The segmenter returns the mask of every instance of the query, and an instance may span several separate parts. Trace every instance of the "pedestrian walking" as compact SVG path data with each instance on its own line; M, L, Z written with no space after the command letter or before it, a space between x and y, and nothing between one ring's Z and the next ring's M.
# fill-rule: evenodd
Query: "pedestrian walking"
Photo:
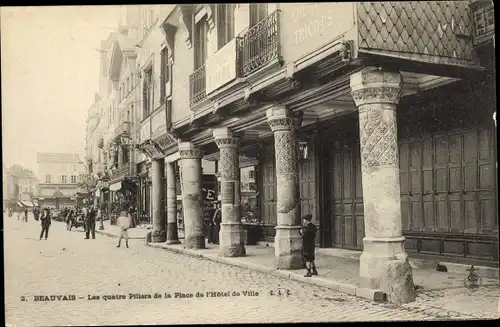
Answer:
M40 241L44 235L45 236L45 240L47 240L48 236L49 229L51 224L51 221L50 212L48 208L45 208L42 213L42 215L40 219L41 221L41 226Z
M213 217L212 222L213 226L212 233L212 239L214 244L219 244L219 236L221 220L221 210L219 202L216 202L216 208Z
M24 213L24 221L27 222L28 220L28 210L29 209L25 208Z
M67 220L66 222L67 226L67 230L70 231L71 231L72 225L73 225L74 213L73 209L70 209L67 215Z
M128 241L128 230L131 226L131 224L133 209L131 206L128 211L121 211L119 216L117 220L117 224L121 231L117 247L118 248L120 247L122 238L125 238L126 246L128 248L129 248Z
M96 220L95 222L96 215L96 211L93 207L89 207L91 208L87 211L85 225L86 223L86 226L85 231L86 235L85 239L89 239L90 234L92 235L92 239L95 239L95 230Z
M318 275L315 264L315 239L317 231L316 226L312 222L312 214L304 214L302 217L303 227L301 230L303 244L302 247L303 258L304 258L306 265L307 272L303 277L310 277L314 275Z

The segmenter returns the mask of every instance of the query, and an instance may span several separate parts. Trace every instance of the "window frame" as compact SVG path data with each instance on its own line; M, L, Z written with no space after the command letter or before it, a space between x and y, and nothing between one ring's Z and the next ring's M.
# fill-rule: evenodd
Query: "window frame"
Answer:
M229 3L224 4L217 4L216 11L217 38L217 51L223 47L233 39L235 38L235 15L234 13L236 8L235 4Z
M152 64L144 69L143 94L143 117L146 118L152 113L153 109L153 93L154 89L153 80L153 68Z
M194 32L193 30L194 38L194 46L193 44L194 52L193 50L194 56L194 69L195 71L205 65L208 55L208 32L209 28L207 15L205 13L198 21L194 22Z

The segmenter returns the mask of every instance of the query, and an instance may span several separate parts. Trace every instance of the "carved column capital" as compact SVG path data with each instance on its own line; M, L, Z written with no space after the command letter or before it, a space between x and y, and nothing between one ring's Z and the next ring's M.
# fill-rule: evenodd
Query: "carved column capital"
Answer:
M180 142L178 146L178 148L179 154L181 159L200 159L203 157L204 153L203 151L197 148L190 142Z
M351 94L357 107L364 105L371 104L388 104L397 105L401 96L402 84L402 78L400 72L391 72L378 69L360 72L351 75L350 80Z
M220 128L218 129L214 129L213 132L213 136L215 140L215 142L219 148L219 149L226 148L238 148L240 138L233 134L229 128Z
M274 107L266 110L266 117L269 125L272 131L274 132L282 130L294 130L295 124L294 118L291 112L287 108L283 107Z

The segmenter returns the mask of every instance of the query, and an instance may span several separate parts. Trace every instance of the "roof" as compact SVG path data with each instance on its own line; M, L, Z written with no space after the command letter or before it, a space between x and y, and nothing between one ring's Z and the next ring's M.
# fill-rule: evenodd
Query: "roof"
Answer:
M75 153L39 153L41 152L37 153L37 162L40 163L83 163L79 158L79 156Z

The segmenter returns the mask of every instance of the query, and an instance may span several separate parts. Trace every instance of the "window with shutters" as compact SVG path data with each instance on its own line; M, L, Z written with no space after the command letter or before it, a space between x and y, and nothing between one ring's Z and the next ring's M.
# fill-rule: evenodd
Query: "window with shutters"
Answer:
M254 26L257 24L262 20L268 16L268 4L266 3L250 3L250 27Z
M143 98L143 117L147 117L152 111L153 97L153 76L152 67L151 67L144 71Z
M171 76L170 77L171 72L170 65L168 48L165 47L161 52L161 103L164 103L166 97L170 95L169 93L170 93L168 89Z
M208 26L207 17L205 14L195 25L195 38L194 42L195 64L195 70L199 68L204 65L207 58L207 44Z
M217 4L216 19L217 24L218 44L218 49L222 48L225 45L234 38L234 16L235 4Z

